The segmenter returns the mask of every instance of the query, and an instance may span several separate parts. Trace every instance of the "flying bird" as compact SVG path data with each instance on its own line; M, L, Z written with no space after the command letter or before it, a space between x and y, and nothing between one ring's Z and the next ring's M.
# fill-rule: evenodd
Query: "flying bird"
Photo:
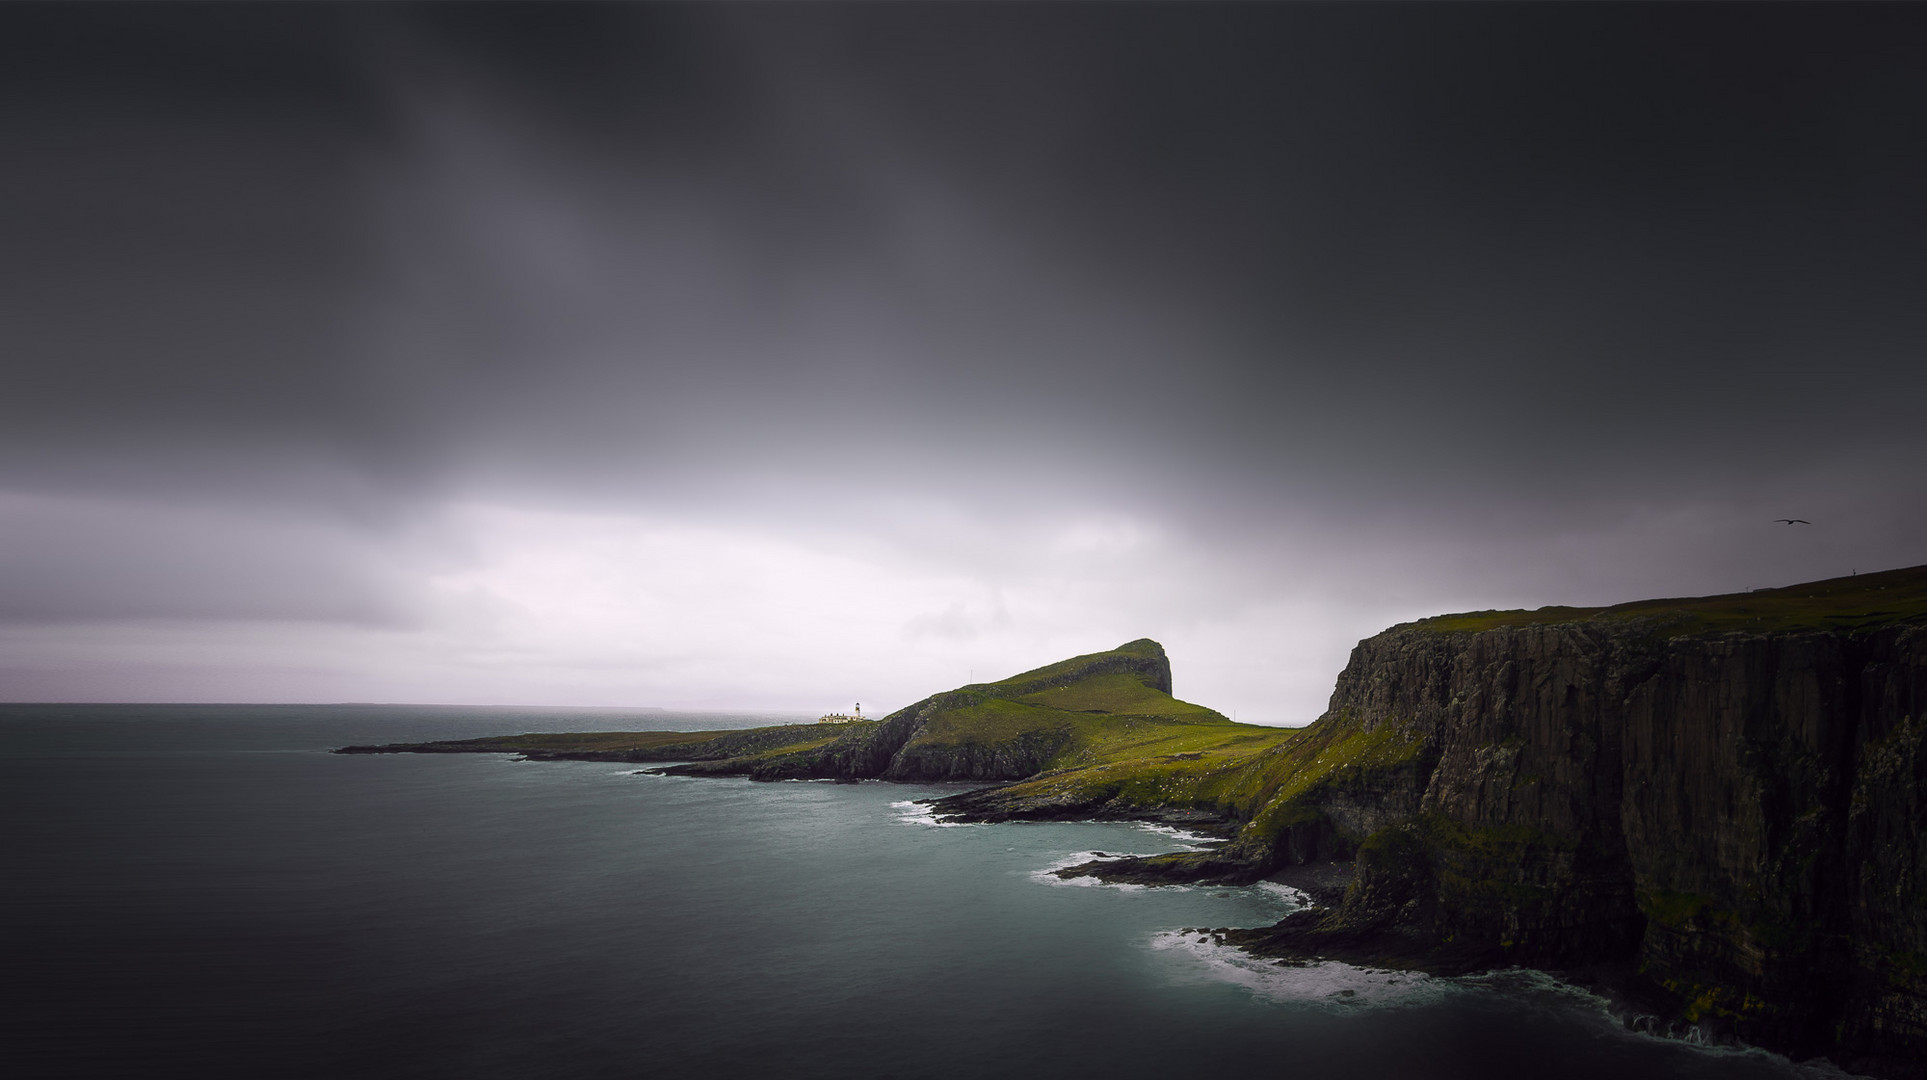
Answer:
M1776 523L1795 524L1811 524L1811 522L1804 519L1776 519Z

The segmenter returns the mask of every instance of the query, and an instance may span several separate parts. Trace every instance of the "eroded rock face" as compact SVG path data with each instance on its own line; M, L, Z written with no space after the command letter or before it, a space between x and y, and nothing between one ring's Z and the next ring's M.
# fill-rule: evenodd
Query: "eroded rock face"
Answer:
M1798 1053L1828 1051L1891 1071L1927 1057L1927 801L1927 721L1927 628L1665 638L1644 625L1578 623L1447 633L1403 627L1360 643L1337 685L1331 709L1370 729L1391 724L1427 740L1432 752L1374 807L1326 809L1336 823L1367 838L1347 901L1306 933L1406 942L1413 963L1450 941L1454 957L1554 966L1624 958L1636 964L1648 988L1687 1020Z

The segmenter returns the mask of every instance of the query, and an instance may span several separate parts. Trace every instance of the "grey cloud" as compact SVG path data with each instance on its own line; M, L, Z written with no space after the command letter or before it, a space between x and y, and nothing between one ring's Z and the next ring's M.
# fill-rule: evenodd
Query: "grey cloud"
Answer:
M349 528L339 522L174 504L15 495L0 498L0 622L28 623L145 620L335 622L370 628L404 628L420 624L422 612L415 576L424 560L410 557L412 545L392 535Z
M1731 529L1780 497L1830 505L1888 559L1907 561L1924 524L1915 402L1927 395L1923 114L1922 13L1913 8L1287 5L276 6L2 11L8 160L0 166L0 283L15 300L0 337L12 373L0 409L0 487L317 523L270 560L198 552L176 524L125 548L70 546L53 525L29 522L8 562L8 610L47 617L112 610L392 620L413 601L381 560L428 504L472 494L583 505L687 505L750 518L929 495L985 516L1101 505L1198 525L1183 542L1256 574L1269 547L1294 551L1284 584L1413 564L1472 593L1527 579L1548 590L1718 575L1720 544L1687 536L1625 568L1571 535L1711 514ZM213 580L215 560L239 567L225 593L180 585ZM960 544L958 562L1023 556Z

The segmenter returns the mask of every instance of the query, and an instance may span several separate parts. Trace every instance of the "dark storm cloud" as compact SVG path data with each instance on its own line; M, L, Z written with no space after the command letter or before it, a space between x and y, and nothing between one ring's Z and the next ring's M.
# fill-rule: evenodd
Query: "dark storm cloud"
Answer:
M190 499L287 521L315 589L270 586L272 567L227 576L180 544L175 579L221 589L87 587L115 557L61 544L53 517L18 526L8 604L31 613L165 610L391 620L400 589L380 538L407 535L425 506L472 491L618 506L713 498L735 514L786 513L841 493L942 492L989 507L1077 498L1200 522L1194 540L1255 559L1288 526L1309 554L1429 546L1437 570L1712 503L1743 517L1783 496L1832 501L1892 553L1919 538L1927 227L1927 12L1899 5L506 5L12 6L0 12L0 250L8 392L0 397L0 487L45 498ZM1557 577L1591 549L1529 571Z
M326 50L303 45L296 29L242 10L221 21L208 12L106 7L85 11L26 6L8 11L3 64L9 156L4 169L9 345L24 392L9 396L7 423L12 439L113 439L122 428L166 428L178 439L207 424L227 429L214 438L244 437L286 421L296 400L331 397L328 372L340 295L359 266L338 195L352 162L353 96L331 72Z
M1921 15L1903 8L1254 6L537 8L33 10L13 13L10 128L26 141L9 170L9 292L21 300L11 351L28 369L6 417L15 445L119 452L319 454L382 477L456 468L500 438L528 453L670 452L698 426L799 435L794 412L840 414L966 446L987 427L1016 442L1142 445L1112 429L1158 425L1152 456L1353 481L1435 472L1412 448L1448 439L1467 463L1509 478L1575 468L1589 475L1685 453L1725 467L1784 469L1830 447L1880 445L1919 385L1922 119ZM1750 439L1795 424L1826 439Z

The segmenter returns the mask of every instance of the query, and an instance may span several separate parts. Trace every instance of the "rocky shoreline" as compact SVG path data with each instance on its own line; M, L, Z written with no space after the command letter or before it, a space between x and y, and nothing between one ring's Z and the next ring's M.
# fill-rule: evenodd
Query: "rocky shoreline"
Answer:
M937 694L882 720L827 733L801 726L715 734L652 733L653 742L618 746L578 735L345 749L341 752L517 752L531 758L680 762L660 772L773 779L988 781L994 785L932 801L933 814L951 821L1132 820L1174 825L1215 838L1198 850L1089 861L1057 873L1135 884L1288 882L1318 902L1271 927L1222 931L1223 942L1278 960L1339 959L1362 966L1452 974L1520 966L1553 972L1611 997L1639 1029L1748 1044L1898 1080L1927 1080L1927 822L1927 566L1731 596L1641 602L1609 608L1470 613L1408 623L1361 642L1338 679L1328 712L1304 730L1257 730L1169 697L1170 667L1157 643L1143 640L1004 680Z

